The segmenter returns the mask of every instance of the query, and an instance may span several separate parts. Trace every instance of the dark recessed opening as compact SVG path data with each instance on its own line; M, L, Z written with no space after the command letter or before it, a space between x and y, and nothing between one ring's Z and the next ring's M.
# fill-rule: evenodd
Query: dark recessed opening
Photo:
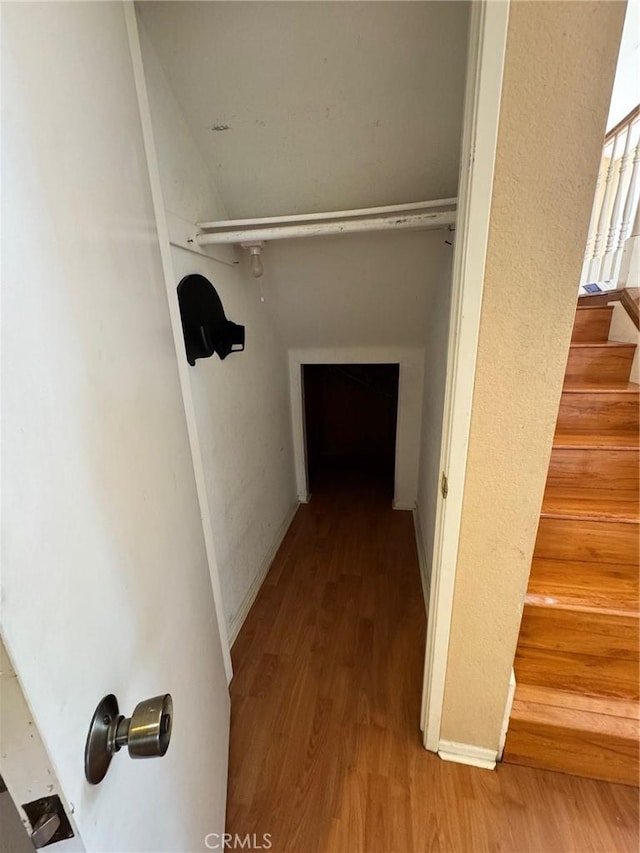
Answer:
M399 368L399 364L345 364L341 365L303 365L303 371L306 445L309 487L312 494L338 482L360 486L365 482L385 491L389 499L393 498L394 487Z

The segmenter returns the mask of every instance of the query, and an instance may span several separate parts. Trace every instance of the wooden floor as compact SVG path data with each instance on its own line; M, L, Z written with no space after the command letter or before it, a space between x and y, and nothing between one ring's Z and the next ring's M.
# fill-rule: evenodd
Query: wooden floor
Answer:
M389 497L376 484L347 479L318 489L309 505L301 507L233 648L232 716L227 827L228 833L270 833L273 853L359 853L411 853L415 851L518 851L599 851L613 853L638 850L638 792L632 788L524 767L501 765L493 772L445 762L422 748L419 717L425 630L425 619L411 514L391 510Z

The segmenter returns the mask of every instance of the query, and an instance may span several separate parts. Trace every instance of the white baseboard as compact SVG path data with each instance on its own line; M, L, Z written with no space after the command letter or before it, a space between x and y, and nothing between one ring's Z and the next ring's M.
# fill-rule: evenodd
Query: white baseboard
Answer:
M277 532L272 544L263 561L258 572L238 609L230 621L228 628L229 641L230 647L232 647L251 608L281 544L299 507L299 503L295 503L288 512Z
M393 510L407 511L411 511L415 510L415 502L411 503L404 502L393 500L392 505Z
M418 508L413 509L413 519L421 581L426 612L428 617L430 591L430 567L424 551L424 541L421 529Z
M311 493L301 493L297 494L298 502L302 504L307 504L310 502L311 498Z
M440 739L438 749L438 754L443 760L460 763L484 769L492 770L495 769L497 757L497 751L487 748L477 746L470 744L459 743Z
M501 762L505 745L513 704L516 686L516 681L513 667L510 674L509 686L501 731L498 752L498 760Z

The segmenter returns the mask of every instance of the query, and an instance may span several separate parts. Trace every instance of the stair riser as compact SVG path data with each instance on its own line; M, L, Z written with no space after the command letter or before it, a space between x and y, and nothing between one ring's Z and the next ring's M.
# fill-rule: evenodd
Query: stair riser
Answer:
M614 382L628 382L635 349L635 345L631 344L623 347L571 347L565 375L565 380L573 383L578 382L587 382L595 384L606 384Z
M566 519L540 518L534 556L556 560L593 561L608 563L637 565L639 556L638 533L638 526L634 524L619 523L603 521L581 521Z
M563 392L561 399L557 424L558 430L570 431L586 431L599 432L609 430L631 432L638 430L640 423L638 394L618 392L602 393L578 392Z
M636 740L612 737L605 733L586 733L569 728L512 718L508 732L504 754L504 762L556 771L623 784L638 785L638 749Z
M640 635L638 618L592 611L582 611L557 608L553 606L525 605L519 640L519 646L535 649L601 656L604 669L608 664L607 657L614 656L637 662Z
M517 682L570 692L637 700L639 696L638 680L640 675L638 661L619 657L604 658L598 655L579 654L535 648L519 645L514 664L514 668Z
M640 456L638 450L614 450L559 448L554 447L551 457L548 478L548 485L574 487L577 481L582 488L605 488L629 490L638 490Z
M582 310L577 310L572 336L572 342L606 342L608 338L612 314L613 312L613 306L603 306L596 308L590 308Z

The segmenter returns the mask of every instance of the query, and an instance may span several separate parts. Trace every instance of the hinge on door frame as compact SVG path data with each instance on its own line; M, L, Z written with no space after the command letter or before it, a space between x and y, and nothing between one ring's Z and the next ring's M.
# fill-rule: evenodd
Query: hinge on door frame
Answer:
M441 479L441 492L443 499L446 499L448 494L448 481L447 477L443 471Z

